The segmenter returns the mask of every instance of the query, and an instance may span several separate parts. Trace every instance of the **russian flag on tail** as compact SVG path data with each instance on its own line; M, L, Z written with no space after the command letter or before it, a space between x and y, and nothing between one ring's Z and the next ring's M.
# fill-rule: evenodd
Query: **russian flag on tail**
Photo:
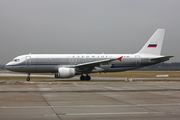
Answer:
M149 43L148 48L156 48L157 46L157 44L150 44Z

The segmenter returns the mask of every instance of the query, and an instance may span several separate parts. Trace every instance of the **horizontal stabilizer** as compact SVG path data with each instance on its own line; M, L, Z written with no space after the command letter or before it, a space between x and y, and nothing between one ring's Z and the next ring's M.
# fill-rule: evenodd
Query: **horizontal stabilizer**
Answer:
M154 61L164 61L168 60L173 57L175 56L162 56L164 57L152 58L149 60Z

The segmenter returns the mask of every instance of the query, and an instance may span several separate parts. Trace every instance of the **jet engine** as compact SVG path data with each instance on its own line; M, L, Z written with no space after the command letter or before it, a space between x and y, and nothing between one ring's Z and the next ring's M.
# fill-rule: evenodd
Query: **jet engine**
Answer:
M70 78L75 76L75 69L73 68L58 68L58 73L55 73L55 78Z

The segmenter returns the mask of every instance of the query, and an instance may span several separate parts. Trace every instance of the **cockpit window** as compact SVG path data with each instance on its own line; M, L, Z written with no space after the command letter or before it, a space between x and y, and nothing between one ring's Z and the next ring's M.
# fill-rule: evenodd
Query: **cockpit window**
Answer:
M19 60L21 59L15 59L12 61L17 62L21 61Z

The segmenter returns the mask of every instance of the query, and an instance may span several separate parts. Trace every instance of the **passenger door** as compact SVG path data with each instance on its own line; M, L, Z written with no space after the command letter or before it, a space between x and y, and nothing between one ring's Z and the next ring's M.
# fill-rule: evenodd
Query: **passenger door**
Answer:
M26 56L26 63L25 61L26 65L26 66L30 66L31 64L31 56Z

